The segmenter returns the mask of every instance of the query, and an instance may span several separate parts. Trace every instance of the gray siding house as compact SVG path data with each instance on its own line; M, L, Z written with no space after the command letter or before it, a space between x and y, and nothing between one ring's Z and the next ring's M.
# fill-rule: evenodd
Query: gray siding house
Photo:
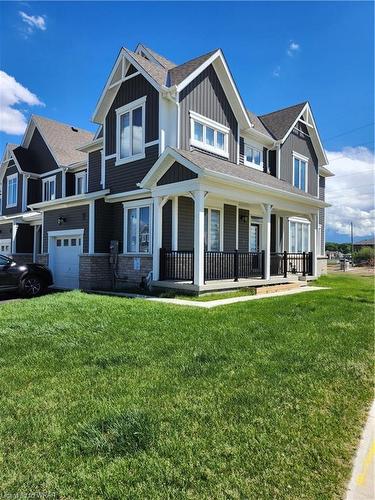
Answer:
M121 48L92 116L92 121L99 126L94 136L84 131L75 132L81 141L74 145L76 158L56 158L55 150L72 156L72 143L66 139L60 143L55 133L43 132L36 116L20 147L8 145L1 168L3 209L0 219L0 231L12 241L9 253L18 254L18 232L29 216L37 226L40 242L34 234L33 259L48 263L54 273L56 285L63 288L108 289L119 283L126 286L150 282L156 287L177 288L192 291L237 287L255 280L262 284L291 279L299 275L319 276L325 269L325 178L333 175L327 168L328 163L309 103L305 102L258 117L246 108L221 50L215 50L178 66L140 43L134 52ZM10 206L6 203L8 189L16 190L11 175L28 177L27 197L18 194L24 205ZM56 177L54 186L48 188L43 181L53 173ZM43 196L52 187L55 194L53 199Z

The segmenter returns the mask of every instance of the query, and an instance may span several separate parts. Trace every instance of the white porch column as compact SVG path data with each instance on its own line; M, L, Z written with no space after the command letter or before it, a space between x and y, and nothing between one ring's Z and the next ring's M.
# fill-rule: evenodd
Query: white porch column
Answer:
M177 249L178 251L178 198L177 196L172 198L172 250L176 251Z
M265 252L265 256L264 267L265 265L264 273L265 279L268 280L270 279L270 267L271 255L270 257L271 249L271 217L272 205L268 204L263 204L263 210L264 214L263 221L263 249Z
M204 203L205 195L204 191L194 191L194 199L195 203L194 210L194 284L200 286L204 284Z
M13 222L12 227L12 245L11 250L12 254L15 253L17 253L16 242L18 227L19 227L17 223Z
M311 216L310 233L310 249L312 253L312 275L315 276L317 275L317 220L317 214L312 214Z
M153 222L154 220L153 229L153 280L155 281L159 280L160 252L162 241L162 197L155 197L153 205Z

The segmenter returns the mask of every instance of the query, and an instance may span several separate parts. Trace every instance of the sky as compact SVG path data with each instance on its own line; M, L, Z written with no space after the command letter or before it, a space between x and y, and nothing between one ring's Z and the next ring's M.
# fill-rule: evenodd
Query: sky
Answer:
M337 176L327 179L327 201L333 205L327 212L327 241L349 241L349 224L353 220L355 237L360 239L374 233L374 4L370 2L266 2L0 2L0 149L8 142L20 143L29 115L35 113L90 130L97 129L90 119L121 46L134 50L139 41L179 64L217 48L222 49L246 106L255 113L262 114L307 100L310 102L322 141L330 161L329 167Z

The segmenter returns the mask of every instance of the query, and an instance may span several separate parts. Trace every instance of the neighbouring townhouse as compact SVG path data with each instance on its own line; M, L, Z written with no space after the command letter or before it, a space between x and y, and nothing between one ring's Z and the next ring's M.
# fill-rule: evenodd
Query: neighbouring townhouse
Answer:
M2 216L0 220L0 245L11 254L25 253L51 266L57 287L100 289L151 282L153 286L198 291L242 286L254 281L262 284L292 280L301 275L317 276L325 272L325 179L331 175L310 105L305 102L258 117L246 108L221 50L216 50L179 65L175 64L140 43L134 51L121 49L91 118L98 126L96 135L33 116L21 146L8 145L1 168L2 190Z

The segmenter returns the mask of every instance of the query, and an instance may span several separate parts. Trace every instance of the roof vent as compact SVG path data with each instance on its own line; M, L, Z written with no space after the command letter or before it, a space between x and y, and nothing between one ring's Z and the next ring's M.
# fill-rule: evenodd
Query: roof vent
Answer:
M78 132L78 129L74 127L71 127L71 130L74 132Z

